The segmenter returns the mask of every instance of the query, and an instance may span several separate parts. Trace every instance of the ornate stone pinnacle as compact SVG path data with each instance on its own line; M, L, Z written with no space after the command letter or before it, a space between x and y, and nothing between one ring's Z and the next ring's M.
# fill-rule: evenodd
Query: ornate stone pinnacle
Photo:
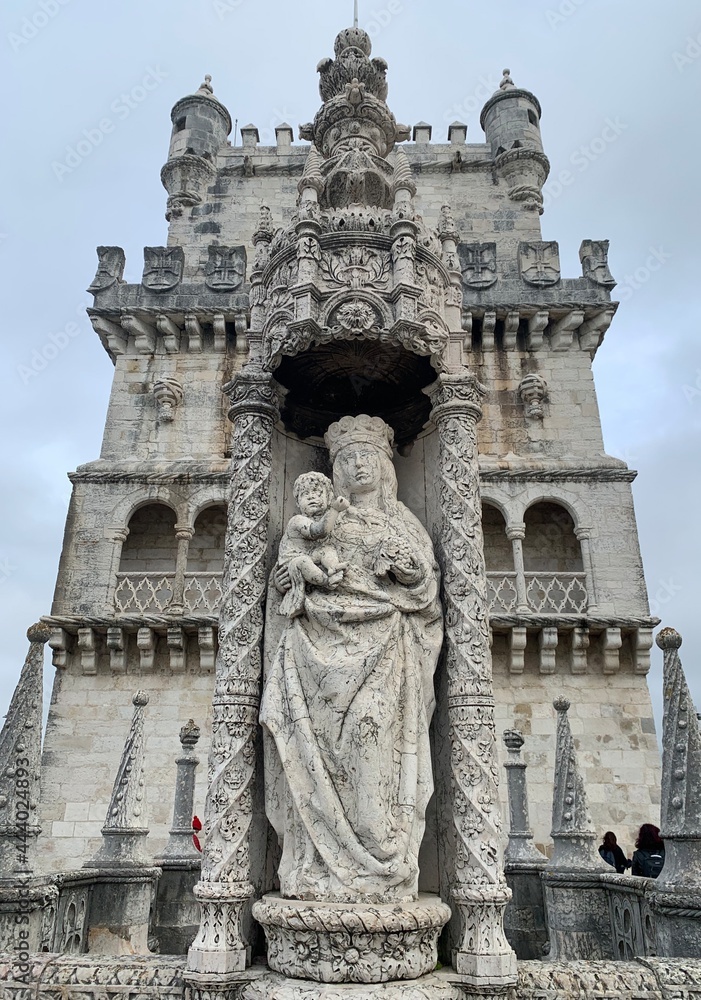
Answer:
M551 867L595 869L602 868L604 863L594 849L596 835L587 806L584 781L578 764L577 755L568 716L571 701L561 696L552 703L558 714L552 823L552 834L554 845Z
M102 829L103 841L98 852L88 866L109 867L132 866L147 863L141 849L141 841L147 836L144 767L144 709L149 701L148 693L139 689L133 696L134 713L129 733L125 742L104 825Z
M0 734L0 880L7 876L31 873L36 840L39 833L38 818L42 732L43 670L44 649L43 645L49 638L50 630L40 622L27 630L27 636L31 643ZM18 837L18 817L20 813L28 818L22 824L22 838Z
M666 861L658 883L670 885L682 882L686 890L692 884L701 885L701 734L698 719L678 652L682 641L680 634L673 629L665 628L657 637L657 645L664 650L664 676L663 681L664 701L661 828L666 847Z

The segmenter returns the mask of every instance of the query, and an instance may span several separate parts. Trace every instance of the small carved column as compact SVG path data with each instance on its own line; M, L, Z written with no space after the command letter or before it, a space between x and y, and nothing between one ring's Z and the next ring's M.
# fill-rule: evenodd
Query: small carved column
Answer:
M510 823L509 838L505 856L505 863L519 863L547 865L547 858L535 847L529 821L529 811L526 778L526 764L521 755L524 739L521 733L513 730L506 730L502 736L508 751L508 756L504 764L507 774L507 779Z
M589 614L594 614L598 612L597 600L591 552L591 528L580 527L575 530L575 534L580 543L583 565L586 578L587 602L587 610Z
M522 613L529 613L530 609L528 604L523 551L523 541L525 537L525 524L521 523L517 525L509 525L506 529L507 538L511 541L512 545L514 569L516 576L515 582L517 594L517 612Z
M228 515L213 715L213 727L208 776L208 791L205 809L202 876L194 891L203 909L199 933L189 952L188 968L194 973L223 974L244 970L250 958L242 927L245 909L255 893L251 881L251 845L258 718L262 665L263 604L265 595L272 431L278 416L277 398L270 374L251 361L224 389L232 403L229 416L234 423Z
M199 861L199 852L195 849L192 839L192 822L194 807L195 779L199 760L194 753L194 749L200 737L200 728L191 719L181 728L179 736L183 754L176 759L177 771L172 826L169 833L169 839L162 856L160 860Z
M182 614L184 610L184 600L185 580L189 548L189 544L194 534L194 528L184 524L176 523L175 532L178 543L173 588L173 596L167 611L172 614Z
M105 537L111 539L113 543L111 557L110 578L109 576L110 584L107 599L108 605L107 609L107 614L112 614L115 604L115 592L118 585L117 574L119 571L123 547L129 535L129 527L115 527L107 530Z
M462 940L454 956L454 966L465 982L477 988L487 985L504 987L516 981L516 957L504 935L503 914L510 895L503 874L497 758L487 596L487 583L483 546L476 425L481 417L480 402L485 390L465 368L458 373L442 374L427 391L433 404L432 416L439 433L440 460L439 485L442 523L437 544L442 564L446 628L448 701L454 797L453 816L457 834L455 872L451 895L462 919Z

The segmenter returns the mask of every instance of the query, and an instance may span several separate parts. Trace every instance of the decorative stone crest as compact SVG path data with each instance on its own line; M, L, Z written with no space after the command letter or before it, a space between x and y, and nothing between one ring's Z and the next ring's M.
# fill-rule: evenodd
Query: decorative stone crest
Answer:
M210 246L208 251L209 257L205 270L205 285L213 291L233 291L241 287L244 282L246 270L246 254L244 246L229 247L219 246Z
M517 390L520 398L525 408L525 413L527 417L538 419L543 419L544 413L543 402L546 396L547 390L547 381L542 377L535 373L530 373L520 382Z
M334 252L326 252L321 256L320 267L323 275L334 285L347 287L353 290L369 287L377 289L386 288L389 280L390 258L388 254L366 247L358 245Z
M144 268L142 282L145 287L156 292L167 291L176 287L182 279L184 267L184 249L179 246L176 247L144 247Z
M536 242L523 242L519 244L519 268L521 276L527 283L536 287L547 287L557 284L561 277L561 272L558 243L554 241L538 241Z
M584 240L581 245L579 254L582 265L584 277L596 284L610 290L614 288L617 282L611 273L608 262L609 240L598 241L590 240Z
M497 281L496 243L459 243L458 248L458 256L463 277L464 284L471 288L480 289L491 287Z
M101 246L97 248L98 260L98 268L94 278L87 291L95 294L123 281L123 277L125 266L125 252L121 247L109 246L111 247Z
M176 379L169 377L165 377L154 383L153 390L157 406L159 423L167 423L174 421L176 409L182 404L184 395L182 384Z

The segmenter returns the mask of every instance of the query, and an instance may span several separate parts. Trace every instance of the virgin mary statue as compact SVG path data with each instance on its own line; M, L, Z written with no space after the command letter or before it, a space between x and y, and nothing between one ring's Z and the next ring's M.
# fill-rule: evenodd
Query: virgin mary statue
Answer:
M397 482L392 460L393 432L379 417L346 417L330 426L325 438L333 465L333 489L350 503L336 518L323 546L335 548L343 574L340 583L306 584L302 612L287 622L266 679L260 718L266 735L266 809L283 848L279 876L283 898L347 902L400 902L418 898L418 855L425 824L425 812L433 787L428 730L434 706L433 677L442 639L439 574L431 542L422 525L397 498ZM290 588L290 576L284 563L278 562L273 579L280 593Z

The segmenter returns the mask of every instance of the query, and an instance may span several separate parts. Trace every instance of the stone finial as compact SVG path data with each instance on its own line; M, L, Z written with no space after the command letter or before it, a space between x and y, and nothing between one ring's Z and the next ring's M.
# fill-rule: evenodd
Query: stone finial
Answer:
M259 213L259 220L257 228L253 236L253 240L254 244L261 241L270 241L273 237L275 229L272 213L269 207L265 205L261 205Z
M87 866L110 867L131 866L147 863L141 849L141 842L148 834L146 811L144 767L144 710L150 699L146 692L139 690L133 696L134 711L130 730L125 743L102 832L103 840L102 845L95 857Z
M200 737L200 729L191 718L180 730L179 737L183 753L176 758L176 780L172 822L168 841L161 857L157 859L158 863L173 867L199 865L201 856L192 841L192 823L194 811L195 778L199 760L194 754L194 749Z
M190 719L180 730L179 737L180 742L184 749L192 749L196 745L200 738L201 732L200 727L195 724L194 720Z
M302 177L299 182L298 189L302 200L318 200L318 196L323 192L324 186L324 182L321 170L321 166L323 162L323 157L316 147L312 145L309 150Z
M38 823L42 726L44 645L51 635L51 629L42 623L37 623L26 630L30 646L0 734L0 880L6 876L31 873L33 866L36 840L40 831ZM18 817L29 814L27 818L20 821Z
M501 81L499 86L500 90L503 90L515 88L514 82L510 74L510 69L506 68L503 71L503 77Z
M521 750L525 742L522 734L515 730L506 730L503 734L503 739L508 751L508 757L504 764L507 774L507 783L510 825L508 842L504 859L509 866L525 865L532 869L533 864L543 868L547 863L547 858L533 845L533 837L530 827L526 775L526 764L521 757Z
M208 97L212 97L214 93L211 84L212 77L209 74L204 76L204 81L195 93L199 95Z
M175 412L182 403L184 395L182 383L173 378L165 377L154 383L153 390L156 400L158 415L158 421L163 423L172 422L175 417Z
M538 419L542 419L544 415L543 401L547 392L547 381L541 376L535 373L532 373L525 376L520 383L517 390L520 398L524 405L526 416Z
M691 882L701 884L701 734L698 719L679 655L682 639L681 635L673 628L664 628L655 639L664 656L663 690L664 694L661 831L666 847L665 866L658 882L670 884L683 881L686 889Z
M551 834L555 843L551 863L552 867L598 869L604 865L594 847L597 836L588 811L584 782L578 763L576 751L568 716L570 701L561 696L552 703L558 714L557 721L555 772Z

